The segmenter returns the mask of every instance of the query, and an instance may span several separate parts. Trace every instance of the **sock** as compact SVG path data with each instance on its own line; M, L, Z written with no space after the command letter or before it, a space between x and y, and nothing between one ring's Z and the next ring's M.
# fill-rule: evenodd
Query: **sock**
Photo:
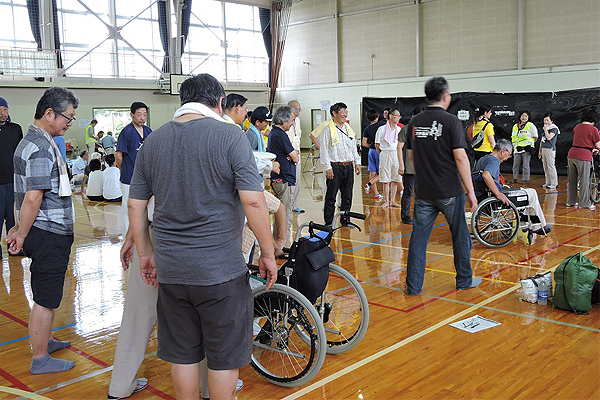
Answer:
M53 358L47 354L40 358L33 358L31 363L30 372L33 374L43 374L48 373L61 372L66 371L71 369L75 366L75 362L73 361L62 360Z
M482 282L482 278L480 277L472 277L472 284L471 282L470 288L474 288L479 286Z
M51 338L48 343L48 353L51 353L65 348L69 346L70 346L71 342L69 341L58 341Z

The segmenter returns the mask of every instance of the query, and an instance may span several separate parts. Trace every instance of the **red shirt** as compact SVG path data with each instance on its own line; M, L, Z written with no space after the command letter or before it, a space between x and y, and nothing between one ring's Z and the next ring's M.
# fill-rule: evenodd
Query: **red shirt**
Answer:
M595 143L600 142L600 134L598 130L595 126L589 124L579 123L573 130L573 146L568 153L568 158L576 159L584 161L593 161L591 149L595 148Z

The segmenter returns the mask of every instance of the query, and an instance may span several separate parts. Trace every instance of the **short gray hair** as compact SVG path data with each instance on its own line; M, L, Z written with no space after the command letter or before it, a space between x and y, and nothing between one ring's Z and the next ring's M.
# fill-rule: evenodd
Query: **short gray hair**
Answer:
M34 119L38 120L43 117L47 109L52 109L56 115L64 112L70 104L76 110L80 101L71 90L62 87L54 86L45 90L45 91L37 104Z
M275 112L273 116L272 123L275 125L281 125L286 122L292 117L293 113L293 111L291 107L287 106L280 106Z
M493 150L496 151L501 151L505 149L506 149L512 152L513 148L512 142L506 139L501 139L496 142L496 143Z

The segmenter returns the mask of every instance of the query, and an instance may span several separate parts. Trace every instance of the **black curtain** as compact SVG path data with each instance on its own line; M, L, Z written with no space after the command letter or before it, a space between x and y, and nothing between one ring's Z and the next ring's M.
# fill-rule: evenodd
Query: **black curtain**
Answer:
M168 30L169 16L167 15L166 2L160 0L157 4L158 10L159 34L160 32L161 41L164 52L162 71L165 73L170 73L169 56L170 38L168 34ZM184 0L184 5L182 11L182 17L181 24L182 31L181 54L178 55L182 57L189 32L190 22L191 16L192 0Z
M38 50L42 50L42 42L40 25L39 10L39 0L27 0L27 6L32 33L37 44Z
M592 108L600 108L600 87L595 88L553 92L519 93L483 93L469 92L453 93L451 104L448 111L460 117L465 128L472 123L475 114L475 110L479 105L488 104L492 106L493 115L491 121L494 127L496 139L511 139L512 128L516 121L520 112L526 110L530 112L531 120L538 129L538 133L542 132L544 114L550 112L554 114L554 122L559 127L561 134L557 137L556 166L559 174L566 176L567 154L572 144L573 135L572 130L580 122L583 111ZM413 109L417 106L428 106L425 97L370 98L364 97L362 103L361 125L363 129L368 123L366 116L367 110L374 109L380 111L387 107L394 107L399 109L402 115L401 122L406 124L410 118ZM535 174L543 174L542 162L536 156L531 158L531 172ZM501 165L503 172L509 172L512 166L512 162L508 161ZM539 144L539 140L536 144L536 154Z
M272 56L272 46L271 23L271 10L266 8L259 8L259 14L262 33L263 39L268 57L269 61L268 70L269 71L268 82L271 82Z
M27 0L27 6L31 30L37 45L38 50L42 50L43 46L42 41L40 23L40 7L39 0ZM54 48L56 51L57 63L57 67L61 69L63 68L63 64L60 49L60 34L56 0L52 0L53 14L54 40Z

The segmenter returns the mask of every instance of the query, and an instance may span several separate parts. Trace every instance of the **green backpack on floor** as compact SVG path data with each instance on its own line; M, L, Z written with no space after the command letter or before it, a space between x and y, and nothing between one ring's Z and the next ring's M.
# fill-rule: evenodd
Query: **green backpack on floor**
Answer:
M564 259L554 272L555 284L555 288L553 300L554 306L560 309L571 311L577 314L581 314L589 312L592 307L591 303L592 289L598 276L598 269L590 259L580 252Z

